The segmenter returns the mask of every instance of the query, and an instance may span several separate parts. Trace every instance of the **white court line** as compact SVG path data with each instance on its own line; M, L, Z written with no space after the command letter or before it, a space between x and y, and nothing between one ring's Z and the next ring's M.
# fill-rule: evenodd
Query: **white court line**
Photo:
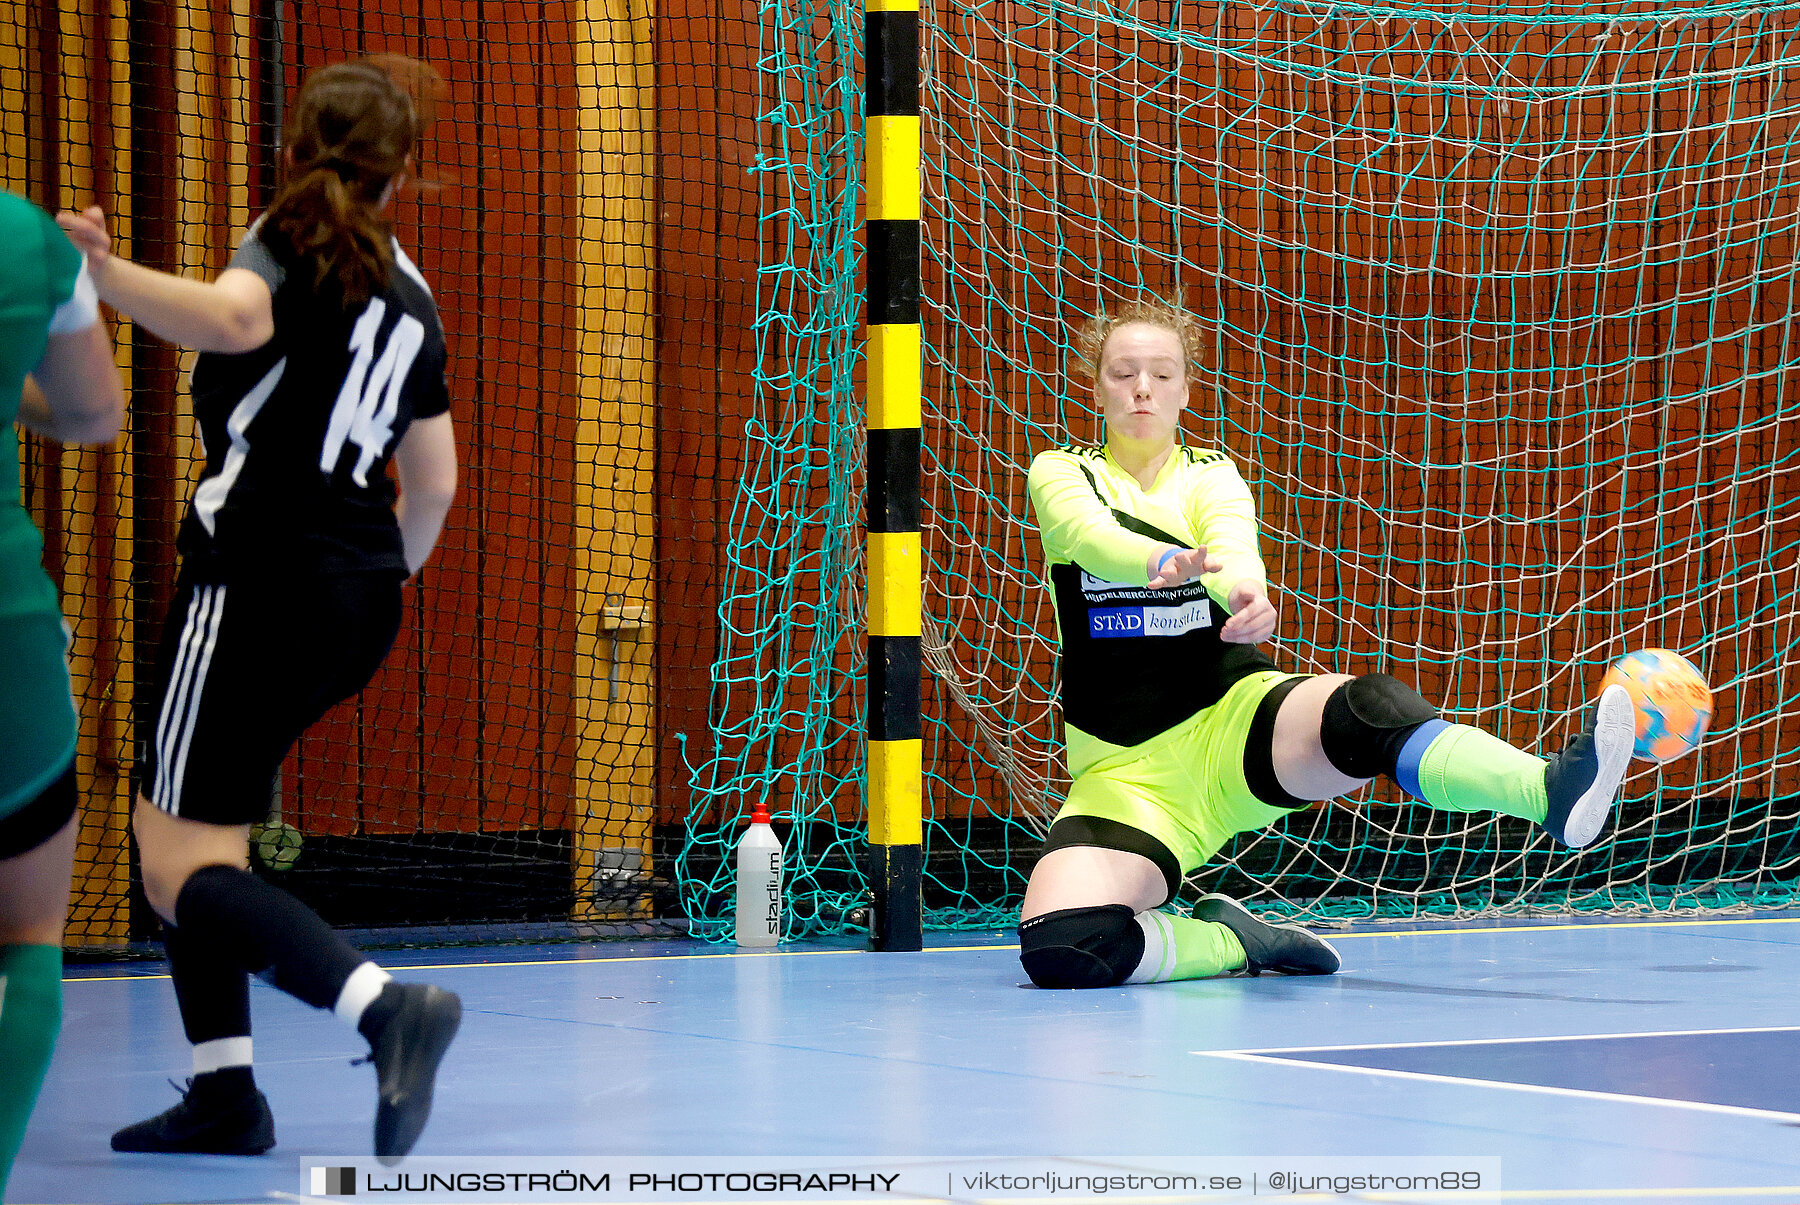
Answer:
M1275 1066L1304 1067L1466 1087L1481 1087L1586 1100L1645 1105L1730 1116L1800 1123L1800 1113L1794 1113L1683 1100L1476 1078L1277 1057L1252 1053L1195 1051L1199 1055Z
M1313 1053L1389 1049L1405 1049L1546 1042L1560 1042L1682 1036L1705 1036L1726 1034L1800 1032L1800 1026L1768 1026L1757 1027L1651 1031L1535 1036L1526 1036L1399 1042L1281 1047L1263 1046L1222 1051L1194 1050L1191 1054L1204 1055Z

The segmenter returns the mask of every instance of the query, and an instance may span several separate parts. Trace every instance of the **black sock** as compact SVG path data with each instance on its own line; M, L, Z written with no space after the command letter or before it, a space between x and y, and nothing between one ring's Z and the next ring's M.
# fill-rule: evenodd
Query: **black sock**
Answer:
M272 972L272 985L317 1008L332 1009L351 973L366 959L301 901L244 870L215 864L193 872L180 891L175 905L176 923L188 940L202 944L251 973Z
M235 962L187 936L178 926L163 924L163 940L185 1033L191 1045L233 1038L250 1038L249 974ZM217 1073L238 1072L216 1082L222 1085L242 1080L239 1091L254 1087L251 1066L242 1064L219 1069Z
M185 1033L191 1045L232 1037L248 1037L251 1033L248 972L237 962L187 938L183 929L164 923L163 940Z

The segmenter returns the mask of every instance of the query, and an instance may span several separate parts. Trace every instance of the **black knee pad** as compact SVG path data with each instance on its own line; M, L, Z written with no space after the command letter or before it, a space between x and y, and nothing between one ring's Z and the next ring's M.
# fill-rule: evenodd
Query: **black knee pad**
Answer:
M1041 915L1019 925L1021 963L1036 987L1063 989L1104 987L1120 985L1136 970L1145 949L1144 935L1131 908L1123 904L1060 910Z
M1437 709L1413 689L1388 674L1357 676L1330 695L1324 706L1320 742L1330 764L1348 776L1364 779L1394 772L1400 750L1415 729L1438 716Z

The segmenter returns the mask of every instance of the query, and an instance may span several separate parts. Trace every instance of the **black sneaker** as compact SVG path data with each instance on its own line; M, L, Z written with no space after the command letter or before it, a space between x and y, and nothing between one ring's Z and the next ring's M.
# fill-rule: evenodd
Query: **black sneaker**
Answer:
M1196 903L1192 911L1193 918L1225 925L1237 936L1247 955L1246 974L1254 976L1267 972L1291 975L1331 974L1339 970L1341 961L1333 946L1298 925L1271 924L1258 920L1239 903L1223 894L1209 894Z
M114 1151L136 1153L184 1153L253 1156L263 1154L275 1145L273 1118L265 1096L252 1086L246 1094L239 1090L220 1091L211 1075L189 1078L181 1102L153 1117L118 1130L110 1140Z
M1545 768L1545 788L1549 812L1542 827L1559 845L1578 850L1593 843L1605 828L1619 794L1635 743L1635 713L1628 691L1615 684L1602 691L1587 727L1569 742Z
M430 1114L436 1071L461 1022L460 997L434 986L417 984L389 984L401 994L398 1005L372 1044L370 1059L377 1068L379 1097L374 1130L374 1153L383 1164L392 1165L409 1153L423 1130Z

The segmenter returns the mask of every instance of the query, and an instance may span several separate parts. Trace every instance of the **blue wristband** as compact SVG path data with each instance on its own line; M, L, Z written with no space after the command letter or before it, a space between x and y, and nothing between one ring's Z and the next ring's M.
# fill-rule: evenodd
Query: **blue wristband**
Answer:
M1162 555L1157 564L1157 576L1161 576L1170 560L1178 555L1184 549L1172 548Z

